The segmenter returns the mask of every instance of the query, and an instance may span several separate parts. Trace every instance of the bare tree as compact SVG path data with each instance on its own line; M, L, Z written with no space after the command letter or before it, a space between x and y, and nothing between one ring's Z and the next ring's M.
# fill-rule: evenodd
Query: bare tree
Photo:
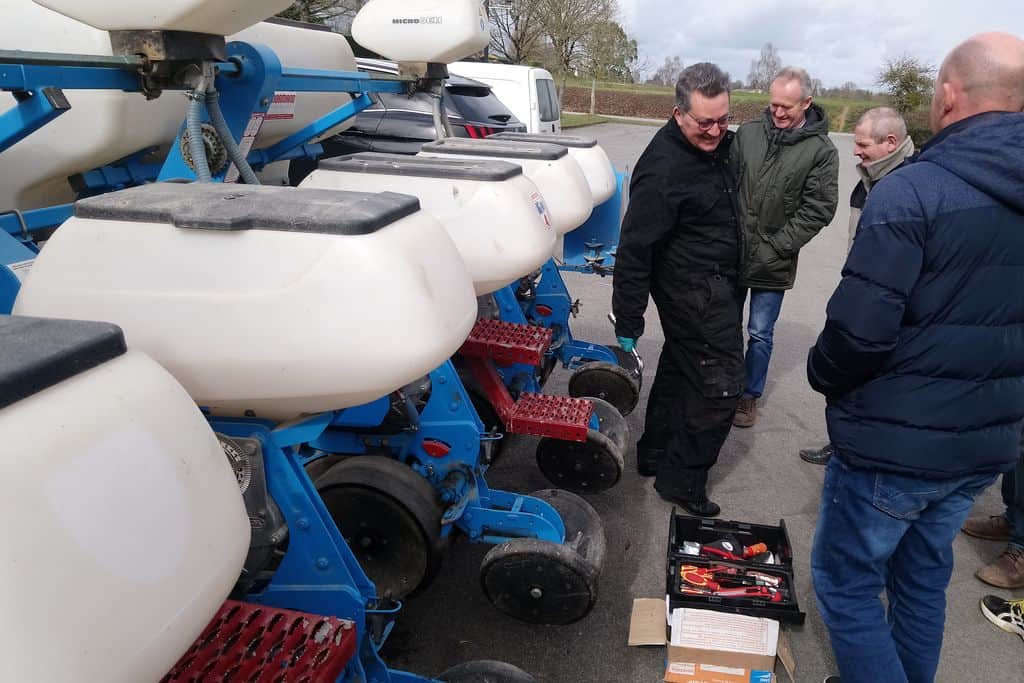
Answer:
M654 84L664 86L673 86L678 78L684 67L681 60L677 55L670 58L666 57L663 65L656 70L648 82Z
M296 0L290 7L280 12L278 16L285 18L312 23L327 24L333 24L336 20L348 17L349 21L367 0Z
M755 90L767 91L775 76L782 67L781 59L775 47L769 42L762 47L759 58L751 62L751 66L748 78L748 87Z
M633 83L644 83L648 73L652 71L653 66L649 57L645 56L641 58L638 53L637 59L630 65L630 81Z
M504 61L517 64L523 63L536 57L539 44L545 32L541 4L541 0L490 0L491 34L490 50Z
M609 79L619 81L626 81L630 75L630 65L637 60L637 43L627 35L621 26L612 20L596 22L589 34L584 37L581 43L581 62L583 71L591 77L591 90L590 113L595 114L597 83L598 79Z
M612 21L617 9L617 0L539 0L541 8L546 37L549 42L559 69L563 73L559 89L559 104L563 102L567 74L576 67L583 53L582 44L600 22Z

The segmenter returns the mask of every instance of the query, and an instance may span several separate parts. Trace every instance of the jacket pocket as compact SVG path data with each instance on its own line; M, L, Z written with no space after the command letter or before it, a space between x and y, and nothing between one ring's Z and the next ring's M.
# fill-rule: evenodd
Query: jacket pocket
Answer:
M699 324L700 336L703 342L703 351L698 358L702 393L707 398L737 397L743 389L744 377L741 318L738 299L734 287L723 277L716 275L707 279L706 287L709 297L701 313Z

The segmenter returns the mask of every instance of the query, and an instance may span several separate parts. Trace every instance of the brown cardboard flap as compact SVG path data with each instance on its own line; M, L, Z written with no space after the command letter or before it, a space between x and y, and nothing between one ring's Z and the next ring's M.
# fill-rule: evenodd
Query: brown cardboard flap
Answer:
M632 612L630 622L628 646L637 646L664 645L666 641L666 607L664 599L636 598L633 602Z
M777 652L778 658L782 663L784 668L789 676L791 681L796 681L796 665L795 658L792 651L788 635L785 631L780 631L777 646Z

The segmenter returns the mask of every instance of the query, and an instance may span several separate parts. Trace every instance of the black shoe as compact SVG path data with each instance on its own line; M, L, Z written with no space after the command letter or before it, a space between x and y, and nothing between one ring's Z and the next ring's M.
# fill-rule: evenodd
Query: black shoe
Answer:
M1002 630L1015 634L1024 639L1024 600L1006 600L994 595L987 595L981 599L981 609L985 617L993 624Z
M664 453L664 448L654 448L642 446L638 442L637 447L637 468L638 472L641 476L648 477L656 476L659 462Z
M834 452L834 446L830 443L820 449L809 449L801 450L799 454L800 458L806 462L818 465L824 465L828 463Z
M704 494L696 499L686 499L668 495L660 490L659 494L662 499L681 507L694 516L703 517L715 517L720 514L721 510L719 505L711 501Z

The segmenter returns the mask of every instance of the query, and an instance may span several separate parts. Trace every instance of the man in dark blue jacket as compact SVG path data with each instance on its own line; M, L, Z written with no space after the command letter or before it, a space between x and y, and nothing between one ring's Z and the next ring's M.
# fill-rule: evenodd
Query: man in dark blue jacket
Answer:
M842 280L828 304L826 325L808 359L809 383L827 397L827 425L835 453L827 468L812 558L812 573L822 617L828 628L843 683L932 681L939 661L947 588L953 568L952 543L977 495L1017 462L1024 416L1024 150L1024 41L1006 34L982 34L954 48L940 68L930 119L935 135L915 161L890 174L868 197ZM883 590L888 592L888 615L879 598Z

